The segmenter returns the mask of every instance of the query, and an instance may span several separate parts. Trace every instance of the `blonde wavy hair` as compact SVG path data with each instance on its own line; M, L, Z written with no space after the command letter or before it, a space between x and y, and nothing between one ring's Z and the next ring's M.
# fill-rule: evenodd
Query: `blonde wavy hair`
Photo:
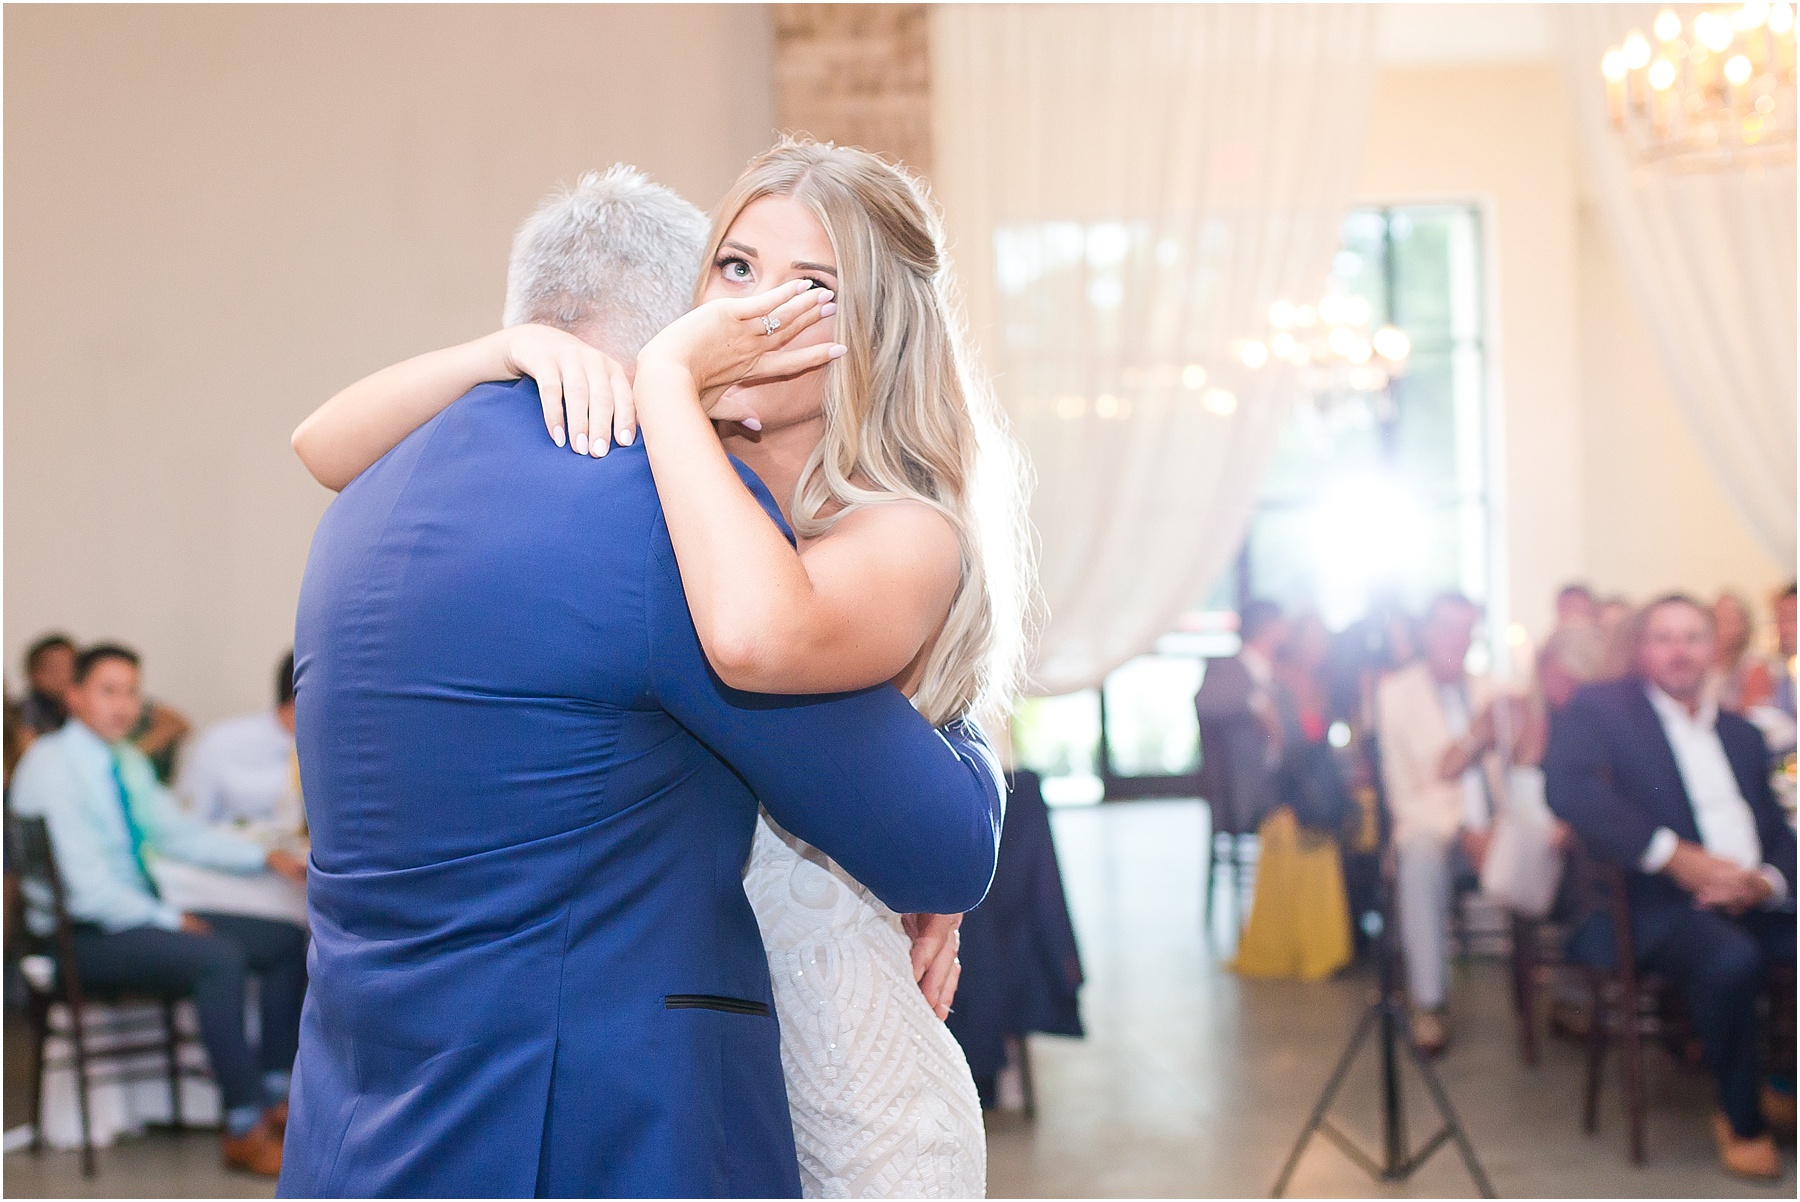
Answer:
M824 436L803 469L790 509L797 534L815 538L855 508L903 499L918 501L940 512L957 532L962 555L962 579L912 702L934 726L971 714L998 717L1016 692L1035 596L1025 507L1026 477L1022 458L968 349L938 215L923 182L867 151L785 137L750 163L714 212L704 264L712 265L731 226L748 205L768 195L793 199L817 217L837 256L837 340L849 349L828 374L824 390Z

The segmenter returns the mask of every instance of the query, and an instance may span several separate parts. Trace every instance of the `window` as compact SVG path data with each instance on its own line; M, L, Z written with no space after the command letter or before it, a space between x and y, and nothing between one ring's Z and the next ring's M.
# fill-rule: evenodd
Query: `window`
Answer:
M1480 213L1468 205L1418 205L1353 210L1332 266L1333 286L1367 300L1378 325L1388 321L1404 330L1412 344L1407 371L1382 394L1297 400L1235 566L1152 652L1122 665L1097 689L1021 703L1013 728L1018 762L1045 776L1045 797L1052 804L1087 804L1107 798L1191 794L1199 749L1192 699L1202 677L1204 658L1235 653L1235 610L1247 597L1268 597L1291 611L1316 609L1332 630L1342 630L1385 596L1415 610L1433 593L1451 587L1486 600L1495 575L1486 427L1488 374ZM1113 240L1135 246L1127 230L1118 226Z

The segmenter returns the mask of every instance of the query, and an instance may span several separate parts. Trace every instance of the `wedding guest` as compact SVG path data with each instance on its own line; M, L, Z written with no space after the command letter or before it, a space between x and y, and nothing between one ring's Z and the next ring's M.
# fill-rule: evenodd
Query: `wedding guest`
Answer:
M1631 673L1634 669L1640 614L1621 598L1613 598L1603 603L1600 611L1599 632L1602 651L1597 681L1617 680Z
M197 738L186 760L177 790L192 813L206 823L219 824L232 822L270 824L296 834L303 828L294 734L293 656L291 652L279 663L275 676L274 707L228 719L206 729Z
M1418 628L1423 658L1384 677L1376 687L1375 707L1380 760L1397 861L1397 906L1412 1007L1414 1041L1425 1054L1439 1055L1448 1044L1448 932L1453 880L1460 870L1479 871L1490 823L1488 773L1495 770L1496 725L1495 691L1487 678L1470 675L1465 666L1480 610L1461 594L1445 593L1432 600Z
M1796 583L1790 582L1774 599L1774 622L1776 634L1776 652L1771 665L1771 703L1792 718L1796 716L1795 685L1796 634Z
M46 819L74 930L75 957L88 986L192 993L225 1114L222 1153L226 1164L271 1176L279 1172L287 1087L297 1047L301 1004L306 990L305 931L296 925L232 915L182 913L163 900L150 867L157 855L240 874L272 870L303 886L306 869L294 856L218 832L182 813L155 777L146 756L125 738L142 705L138 655L122 646L101 644L79 654L67 700L71 720L34 743L17 766L11 796L14 812ZM260 1049L252 1052L245 1034L246 977L259 977ZM42 935L55 928L47 897L31 897L27 920Z
M29 648L24 659L29 691L21 704L23 719L37 735L47 734L59 728L68 716L63 698L72 684L76 651L74 642L66 634L54 632L40 637Z
M1730 590L1720 592L1712 607L1716 649L1716 657L1708 676L1708 686L1717 706L1739 714L1765 701L1769 683L1766 672L1753 650L1754 622L1749 606L1740 593Z
M145 696L139 713L129 735L130 740L147 756L160 783L169 784L175 777L177 757L181 744L191 732L191 724L184 714L161 702Z
M1278 764L1272 776L1269 801L1274 808L1259 827L1260 849L1252 910L1231 969L1246 976L1321 980L1350 961L1352 953L1351 923L1339 841L1355 806L1328 739L1331 720L1325 669L1333 647L1330 634L1316 614L1296 618L1276 658L1272 699L1278 722Z
M1255 831L1266 809L1269 774L1273 763L1276 718L1271 697L1275 655L1286 634L1286 624L1279 606L1263 599L1246 603L1240 622L1241 648L1235 657L1209 660L1195 702L1201 742L1200 792L1211 807L1214 844L1223 835L1230 839L1237 870L1240 837Z
M1559 626L1544 643L1537 657L1537 686L1543 702L1546 719L1552 726L1578 689L1599 677L1604 652L1597 629L1590 626Z
M1758 1001L1770 964L1795 960L1795 917L1789 901L1794 895L1795 837L1773 799L1763 738L1746 720L1718 708L1706 689L1707 671L1717 652L1713 613L1687 596L1672 594L1649 605L1641 621L1636 669L1628 678L1589 687L1573 700L1545 760L1550 806L1571 824L1591 854L1626 870L1637 961L1681 986L1718 1087L1720 1107L1711 1124L1722 1164L1732 1174L1768 1180L1782 1171L1769 1128L1794 1129L1794 1096L1770 1089L1760 1061ZM1607 933L1597 927L1577 934L1570 954L1588 963L1606 959Z
M22 704L14 699L8 691L4 701L4 786L9 789L13 772L24 753L37 736L35 731L24 720Z
M1566 585L1559 591L1555 604L1557 618L1556 625L1558 630L1574 627L1593 627L1599 624L1599 605L1591 588L1584 583L1575 582Z

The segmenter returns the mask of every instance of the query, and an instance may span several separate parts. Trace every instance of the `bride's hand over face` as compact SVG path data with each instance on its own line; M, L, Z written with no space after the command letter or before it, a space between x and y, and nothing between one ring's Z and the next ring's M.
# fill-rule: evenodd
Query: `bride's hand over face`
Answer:
M537 382L545 425L557 446L572 445L575 453L603 457L613 443L629 446L636 436L637 419L630 382L619 362L572 334L546 325L520 324L501 331L501 355L505 371L512 377L529 376Z
M691 378L704 412L716 420L743 420L746 415L725 412L721 398L731 386L789 378L821 367L844 354L846 347L828 342L790 349L789 344L806 329L837 311L830 292L803 280L745 297L715 299L700 305L666 327L640 351L639 372L678 369Z

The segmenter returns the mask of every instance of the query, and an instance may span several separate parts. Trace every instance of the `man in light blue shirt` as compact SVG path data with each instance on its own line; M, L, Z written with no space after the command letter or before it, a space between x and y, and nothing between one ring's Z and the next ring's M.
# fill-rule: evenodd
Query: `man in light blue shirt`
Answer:
M216 831L181 812L142 752L125 739L141 708L138 656L124 647L102 644L80 653L68 699L70 721L35 742L17 766L10 795L15 813L45 818L75 931L76 962L85 985L94 990L125 989L192 995L227 1117L223 1153L227 1164L266 1174L278 1173L287 1083L297 1047L299 1017L306 987L305 932L295 925L234 915L184 915L161 898L148 864L155 855L230 872L276 871L304 886L305 866L295 857ZM260 977L261 1025L260 1065L244 1034L245 977L252 972ZM54 928L49 897L28 893L28 923L41 935Z

